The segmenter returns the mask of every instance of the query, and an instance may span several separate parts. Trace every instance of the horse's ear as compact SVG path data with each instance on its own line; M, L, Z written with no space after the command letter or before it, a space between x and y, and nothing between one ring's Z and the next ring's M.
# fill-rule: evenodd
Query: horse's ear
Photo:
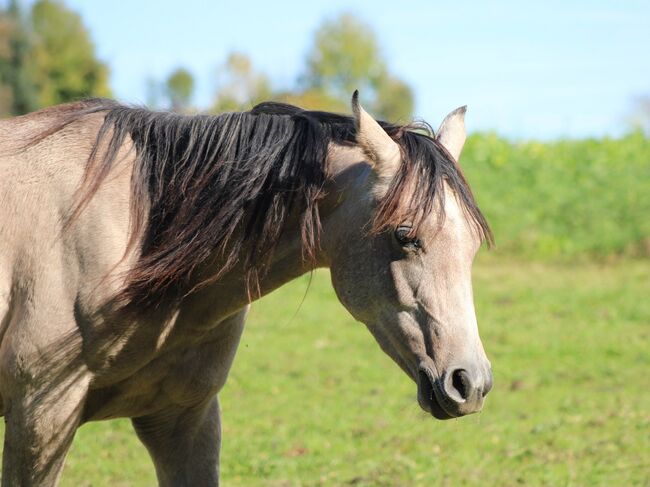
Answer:
M352 109L356 122L356 141L368 158L374 169L381 178L392 178L401 163L401 152L399 146L386 132L377 121L364 110L360 105L358 99L358 90L355 90L352 99Z
M440 143L453 157L457 161L458 161L466 139L466 131L464 119L467 107L463 106L456 109L447 115L441 124L435 137Z

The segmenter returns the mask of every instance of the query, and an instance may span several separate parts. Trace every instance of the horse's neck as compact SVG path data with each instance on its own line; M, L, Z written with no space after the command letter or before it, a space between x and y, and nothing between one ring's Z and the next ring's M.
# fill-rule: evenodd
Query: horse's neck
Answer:
M318 204L322 227L321 241L314 259L308 259L303 255L298 218L292 218L278 243L267 271L263 275L259 282L259 290L255 286L248 288L242 267L238 266L217 282L208 286L186 300L185 307L199 310L200 314L221 316L231 314L255 299L271 292L297 277L320 267L328 267L342 230L349 221L350 205L350 194L358 190L369 173L369 166L363 162L363 155L357 148L337 147L330 150L330 159L328 163L328 180L325 190L325 197ZM356 206L353 201L351 206Z
M335 242L341 235L340 227L350 220L356 220L350 216L350 206L354 207L370 171L370 167L364 161L363 153L359 148L334 145L329 150L327 181L324 190L325 196L318 204L322 231L321 237L315 257L312 261L305 260L301 243L298 218L294 219L285 232L286 237L281 240L275 252L267 277L263 281L263 290L269 292L288 281L317 267L329 267L332 253L336 248Z

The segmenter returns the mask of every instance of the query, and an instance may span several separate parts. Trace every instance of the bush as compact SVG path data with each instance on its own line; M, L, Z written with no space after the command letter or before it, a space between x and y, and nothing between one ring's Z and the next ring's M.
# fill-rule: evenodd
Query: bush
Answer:
M481 207L493 228L499 252L544 259L571 258L580 256L599 257L617 254L634 255L650 255L650 140L640 132L634 132L620 139L592 139L543 143L539 142L511 143L492 134L480 134L469 137L461 162Z

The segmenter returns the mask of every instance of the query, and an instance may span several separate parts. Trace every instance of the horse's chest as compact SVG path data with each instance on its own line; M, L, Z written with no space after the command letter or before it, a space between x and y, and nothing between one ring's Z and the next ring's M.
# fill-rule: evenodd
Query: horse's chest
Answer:
M241 334L247 309L243 310L220 323L208 336L204 336L202 340L190 342L184 341L182 346L172 342L139 366L120 379L111 381L107 379L113 375L110 370L96 381L96 387L91 387L86 407L85 420L92 420L126 416L131 417L146 415L171 406L178 407L187 407L200 403L218 392L224 385L235 355ZM118 361L121 365L117 371L129 370L124 368L126 362Z
M219 376L212 362L217 361L218 357L197 357L195 351L183 350L160 355L133 374L118 383L91 390L88 397L86 412L86 420L93 420L117 417L133 417L145 415L173 405L184 406L199 402L206 397L214 393L219 383Z

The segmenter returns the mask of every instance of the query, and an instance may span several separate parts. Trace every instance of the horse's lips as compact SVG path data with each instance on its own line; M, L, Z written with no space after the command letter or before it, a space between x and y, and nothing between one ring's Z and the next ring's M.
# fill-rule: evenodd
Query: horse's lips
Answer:
M420 370L417 383L418 385L418 401L421 407L437 419L442 420L452 419L456 416L448 412L437 398L436 391L436 383L432 378L430 372L424 370Z

